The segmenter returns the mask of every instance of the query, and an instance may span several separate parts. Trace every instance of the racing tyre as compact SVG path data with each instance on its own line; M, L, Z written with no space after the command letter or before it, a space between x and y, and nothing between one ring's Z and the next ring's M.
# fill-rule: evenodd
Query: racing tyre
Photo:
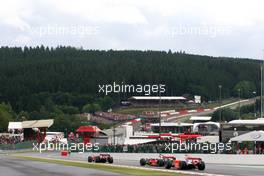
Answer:
M92 156L88 156L88 162L92 162L93 160Z
M166 163L165 167L166 169L170 169L172 166L172 161L168 160Z
M163 159L159 159L157 164L158 164L159 167L161 167L165 165L165 163Z
M108 160L109 163L113 163L113 157L109 157Z
M106 163L107 161L107 159L106 158L102 158L101 161L102 163Z
M187 167L187 165L185 161L180 161L180 165L179 169L181 170L185 170Z
M202 161L198 166L198 170L204 170L205 168L205 163Z
M95 162L98 163L100 162L100 157L98 155L95 159Z
M143 157L141 160L140 158L140 164L141 166L145 166L146 165L146 161Z

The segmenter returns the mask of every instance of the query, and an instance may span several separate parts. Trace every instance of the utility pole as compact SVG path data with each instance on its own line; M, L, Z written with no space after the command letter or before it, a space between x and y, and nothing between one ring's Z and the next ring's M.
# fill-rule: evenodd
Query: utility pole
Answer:
M222 111L220 106L221 106L222 102L221 98L222 100L221 93L222 85L217 86L219 87L219 107L220 107L219 111L220 109L219 114L219 122L221 123L222 119L221 115L222 117L221 111Z
M115 136L116 132L116 129L114 124L113 129L113 142L114 148L116 144L115 140L116 134Z
M219 112L219 122L220 126L219 133L219 142L222 142L222 110L220 106L221 106L222 102L221 98L222 100L221 93L222 85L220 85L218 86L219 90L219 109L220 107Z
M260 72L261 76L260 74L261 84L260 82L261 87L260 90L261 88L260 92L261 90L260 97L260 107L261 105L260 110L260 118L263 118L263 73L264 59L264 50L262 50L263 54L262 63L260 67L260 70L261 74Z
M241 97L240 99L241 95L241 89L238 89L239 101L239 120L241 116L241 109L240 111L241 107L240 101Z
M263 84L262 86L263 82L263 77L262 79L263 75L262 77L263 73L263 66L262 68L263 63L261 66L261 94L260 98L261 104L261 113L260 118L264 117L263 116L263 112L262 107L263 107L262 102L262 98L263 94L262 96L263 93L263 89L262 91L263 87Z
M159 115L159 138L161 141L161 106L160 108L161 104L161 98L160 85L159 86L159 109L158 107Z
M254 101L254 116L256 119L256 91L253 91Z

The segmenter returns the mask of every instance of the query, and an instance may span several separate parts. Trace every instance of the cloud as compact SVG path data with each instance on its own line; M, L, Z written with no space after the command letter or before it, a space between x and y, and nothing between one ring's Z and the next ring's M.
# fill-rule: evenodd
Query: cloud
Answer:
M23 1L19 0L8 0L10 1L0 2L0 34L1 38L0 45L38 45L42 44L50 46L64 45L81 46L88 49L140 49L167 50L171 49L174 51L184 50L191 53L219 56L249 57L254 58L261 58L261 52L264 47L264 12L262 8L264 4L261 0L203 0L199 1L195 0L98 0L49 0L43 1L27 0ZM80 35L71 29L84 29L97 29L97 32L88 35ZM66 30L61 32L60 28ZM37 34L42 31L42 35Z
M0 23L7 25L7 27L12 27L24 31L22 30L28 29L30 25L29 24L26 20L27 18L31 16L31 8L30 3L27 7L27 3L23 4L22 1L14 0L10 0L12 1L6 1L1 3L0 6ZM26 1L24 2L28 2L30 1Z
M52 4L52 7L59 11L59 13L75 16L77 18L82 18L89 21L102 23L106 22L107 23L114 23L135 24L147 24L147 20L137 7L128 5L122 1L114 2L116 1L102 0L98 1L90 0L78 0L74 1L54 0L49 0L47 4Z

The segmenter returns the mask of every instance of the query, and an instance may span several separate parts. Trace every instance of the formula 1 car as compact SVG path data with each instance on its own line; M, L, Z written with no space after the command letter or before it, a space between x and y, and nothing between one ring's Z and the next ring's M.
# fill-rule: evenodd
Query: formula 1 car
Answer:
M205 164L202 160L201 158L190 157L186 156L185 159L186 160L177 160L175 156L171 155L160 155L160 158L154 158L146 159L144 158L140 159L140 165L143 166L147 165L152 166L160 167L164 167L167 169L169 169L173 167L176 169L181 170L193 169L204 170L205 168Z
M169 155L160 155L160 157L158 158L141 158L140 161L140 165L143 166L147 165L151 166L164 167L168 161L171 161L176 160L175 156Z
M103 163L107 163L105 162L112 163L113 163L113 157L110 156L110 154L100 154L98 155L88 156L88 162Z
M167 169L169 169L173 167L179 170L196 169L200 170L204 170L205 169L205 165L204 160L203 162L201 158L193 157L186 156L185 158L186 159L182 161L180 160L168 160L170 161L166 162L165 167Z

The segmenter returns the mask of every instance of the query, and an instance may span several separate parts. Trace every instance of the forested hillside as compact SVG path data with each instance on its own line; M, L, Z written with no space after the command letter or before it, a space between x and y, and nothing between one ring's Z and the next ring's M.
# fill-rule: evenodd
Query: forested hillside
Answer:
M228 58L218 58L178 53L151 51L106 51L82 50L68 47L46 48L44 46L35 48L6 48L2 47L0 50L0 85L1 101L10 102L13 108L18 111L25 110L33 110L30 104L37 106L37 102L42 99L34 97L40 94L61 94L68 93L74 97L75 101L80 101L84 98L83 103L79 102L67 102L67 100L57 99L55 95L52 100L56 103L76 106L80 106L90 98L98 97L98 84L110 84L113 82L124 82L128 84L157 84L161 83L166 85L166 95L198 94L207 99L215 99L218 95L218 86L220 83L223 87L223 95L227 97L234 95L233 88L240 81L244 80L253 82L259 88L259 66L257 61L252 60Z
M55 112L54 107L58 108L62 112L68 114L73 114L82 111L84 105L96 102L104 109L118 101L121 96L122 99L131 96L130 94L114 94L110 95L113 99L104 98L104 94L98 94L98 84L112 84L113 82L131 84L166 84L166 93L163 95L180 95L187 94L196 95L201 95L204 100L215 100L219 95L218 85L222 85L222 93L223 97L237 96L237 92L234 89L237 84L242 81L246 82L252 90L260 87L259 82L260 76L259 61L246 59L230 58L219 58L187 54L180 52L175 53L160 51L112 51L86 50L67 47L48 48L42 46L34 48L27 47L23 48L18 48L0 47L0 102L9 103L16 113L35 113L34 118L40 118L39 112Z

